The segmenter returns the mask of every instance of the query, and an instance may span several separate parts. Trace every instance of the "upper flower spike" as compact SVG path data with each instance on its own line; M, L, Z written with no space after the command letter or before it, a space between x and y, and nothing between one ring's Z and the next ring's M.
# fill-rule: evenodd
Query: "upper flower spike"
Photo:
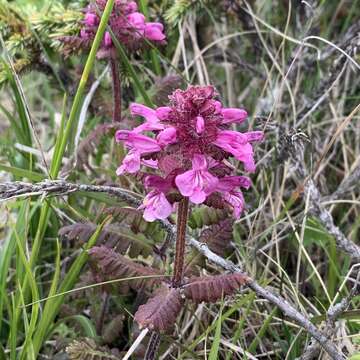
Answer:
M160 107L155 110L139 104L132 104L130 108L132 115L144 117L145 122L131 131L118 131L116 135L117 141L124 141L130 152L124 159L122 164L118 170L118 174L137 172L142 164L148 167L149 161L155 164L163 178L157 177L158 181L147 181L146 186L154 189L146 198L142 207L145 211L146 219L150 221L166 217L171 212L169 205L182 196L188 197L192 203L199 204L204 203L211 197L222 197L222 203L232 208L235 216L239 217L245 204L240 187L247 188L251 185L248 178L239 176L228 176L234 173L234 168L227 160L232 157L243 163L245 171L255 172L255 164L252 143L263 139L263 132L257 131L242 133L229 129L230 124L243 122L248 115L244 109L228 108L223 108L221 103L216 99L215 89L211 86L191 86L186 90L176 90L170 97L169 106ZM164 211L158 211L157 206L162 206Z
M138 7L135 1L121 0L116 0L114 6L112 13L109 20L109 25L117 39L129 50L136 50L146 44L146 40L157 43L164 43L166 38L163 25L155 22L146 22L144 15L138 11ZM94 39L100 20L98 11L102 12L106 5L107 0L96 0L95 4L91 4L86 7L82 29L79 37L86 42L90 42ZM103 57L108 56L114 48L114 45L110 33L106 31L98 56Z

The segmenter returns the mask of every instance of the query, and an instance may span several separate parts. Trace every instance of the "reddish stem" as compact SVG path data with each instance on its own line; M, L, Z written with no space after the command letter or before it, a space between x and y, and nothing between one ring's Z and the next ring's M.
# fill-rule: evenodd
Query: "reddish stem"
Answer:
M119 73L119 68L117 60L115 56L111 56L110 59L111 74L112 78L113 86L113 122L120 122L121 120L121 83Z
M174 273L172 281L172 285L175 287L181 286L183 278L184 267L185 247L185 243L187 222L188 216L189 202L188 198L183 198L179 203L178 211L177 226L177 232L176 247L174 269Z

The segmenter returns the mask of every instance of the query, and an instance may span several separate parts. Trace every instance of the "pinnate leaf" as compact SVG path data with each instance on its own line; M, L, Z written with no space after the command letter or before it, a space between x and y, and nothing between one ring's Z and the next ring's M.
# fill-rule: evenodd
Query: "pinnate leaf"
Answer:
M199 240L202 242L207 244L210 250L221 256L224 256L226 252L231 246L231 242L233 238L233 225L234 221L230 218L218 222L218 224L214 224L203 230L200 236Z
M138 290L144 286L151 288L155 285L161 283L163 274L158 270L151 267L136 263L117 253L113 250L104 246L99 246L97 247L93 247L89 252L91 259L97 266L100 270L97 274L105 281L122 278L155 276L157 275L160 277L146 278L142 278L129 280L129 284L133 289Z
M180 288L170 288L164 287L159 290L155 296L149 299L147 303L141 305L135 315L135 319L141 328L147 327L151 330L158 331L165 331L172 327L174 324L183 304L183 300Z
M185 297L197 303L199 303L203 301L208 302L216 302L224 296L233 294L243 285L244 285L251 280L245 274L235 273L233 274L229 274L219 275L204 277L199 277L191 279L183 288L184 293Z

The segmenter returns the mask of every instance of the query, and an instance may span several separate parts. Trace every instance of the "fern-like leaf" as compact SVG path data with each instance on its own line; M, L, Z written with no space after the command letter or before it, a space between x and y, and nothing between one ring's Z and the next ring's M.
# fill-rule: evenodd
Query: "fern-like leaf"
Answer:
M154 297L150 298L146 304L140 306L134 317L141 328L147 327L151 330L158 331L165 331L172 327L183 305L183 300L181 296L181 292L179 288L172 288L162 287Z
M199 277L191 279L183 288L184 293L185 297L197 303L199 303L203 301L208 302L215 302L219 300L224 296L233 294L243 285L244 285L251 280L245 275L238 273L232 274L218 275L206 277Z
M119 358L114 350L114 352L110 351L108 347L101 347L97 345L93 339L87 339L89 338L81 340L74 340L66 349L67 354L69 355L69 359L72 360L118 360Z
M97 247L93 247L89 252L91 258L100 270L99 274L102 279L106 281L122 278L137 277L158 276L160 277L142 278L129 280L129 284L133 289L137 290L145 286L148 288L152 288L153 286L161 283L163 274L158 270L151 267L136 263L108 248L104 246Z
M130 242L124 233L119 232L119 227L116 223L114 224L110 224L104 227L98 238L97 243L98 245L102 244L110 248L116 248L117 251L121 253L125 253L130 246ZM97 226L92 223L76 223L61 228L59 231L59 236L66 236L70 240L79 240L80 244L86 243L95 231Z
M217 224L213 224L201 232L199 239L202 242L207 244L210 250L223 257L227 250L231 249L231 242L233 238L233 224L234 222L232 218L227 219L223 220Z

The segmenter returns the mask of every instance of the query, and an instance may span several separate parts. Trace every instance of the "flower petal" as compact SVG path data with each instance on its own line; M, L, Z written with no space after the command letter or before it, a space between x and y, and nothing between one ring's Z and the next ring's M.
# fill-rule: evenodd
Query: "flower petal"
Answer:
M163 33L163 25L159 23L146 23L145 26L145 30L144 34L147 39L154 41L162 41L166 39L166 37Z
M221 111L222 114L224 118L222 122L223 124L234 123L234 122L239 123L243 122L247 117L248 114L247 113L245 110L237 108L223 108Z
M176 186L177 186L180 192L183 196L191 196L194 192L196 190L195 177L195 171L191 170L177 176L175 179Z
M177 132L176 128L173 127L169 127L165 129L158 134L157 139L158 142L161 146L165 146L172 143L176 142L177 138Z

